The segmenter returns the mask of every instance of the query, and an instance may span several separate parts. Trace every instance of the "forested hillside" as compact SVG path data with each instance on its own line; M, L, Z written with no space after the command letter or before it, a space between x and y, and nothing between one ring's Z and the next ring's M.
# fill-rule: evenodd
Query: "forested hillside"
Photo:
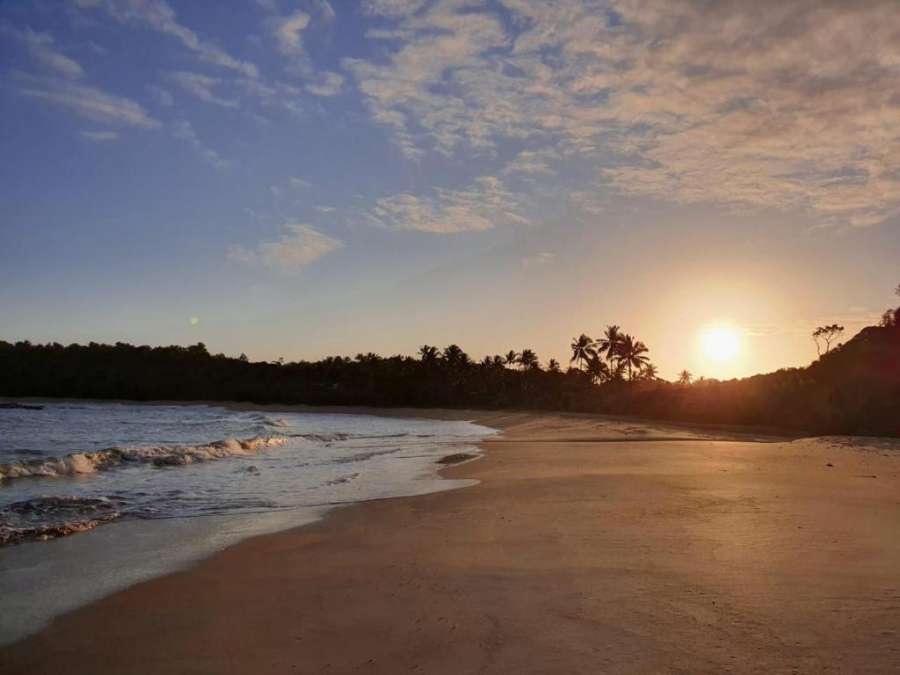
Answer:
M365 355L328 358L317 362L269 363L209 354L204 345L159 347L91 344L84 346L0 342L0 395L10 397L67 397L144 400L217 400L324 405L525 408L623 414L700 423L758 426L810 433L900 435L900 310L887 316L882 325L866 328L845 344L829 351L808 367L787 369L739 380L671 383L658 379L648 360L640 354L643 343L632 341L633 361L627 365L620 346L603 360L573 341L573 366L564 371L554 360L544 369L530 350L473 361L454 344L442 350L425 345L418 357Z

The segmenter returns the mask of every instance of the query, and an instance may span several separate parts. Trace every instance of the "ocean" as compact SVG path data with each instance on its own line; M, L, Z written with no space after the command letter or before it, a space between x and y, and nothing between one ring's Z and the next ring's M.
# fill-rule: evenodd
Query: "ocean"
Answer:
M470 481L439 479L437 460L452 453L478 453L477 442L494 431L469 422L387 418L364 415L238 411L212 405L153 405L114 403L50 402L34 408L0 408L0 643L7 643L39 629L53 617L129 585L177 569L250 536L285 529L315 521L331 508L373 499L420 494L469 485Z

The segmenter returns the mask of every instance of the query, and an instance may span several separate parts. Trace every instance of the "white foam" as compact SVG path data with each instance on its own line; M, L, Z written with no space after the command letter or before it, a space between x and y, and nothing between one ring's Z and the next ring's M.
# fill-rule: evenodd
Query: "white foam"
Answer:
M90 474L116 466L124 462L135 462L152 463L158 466L177 466L236 456L254 454L265 448L285 444L285 439L277 437L255 437L246 439L227 439L203 445L159 446L128 448L111 448L94 452L80 452L58 457L31 460L0 465L0 479L35 477L75 476L81 474Z

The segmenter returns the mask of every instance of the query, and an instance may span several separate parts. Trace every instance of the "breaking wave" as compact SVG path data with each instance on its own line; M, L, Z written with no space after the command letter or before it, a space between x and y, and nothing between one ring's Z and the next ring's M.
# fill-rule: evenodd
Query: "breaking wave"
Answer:
M114 447L92 452L79 452L57 457L28 460L0 465L0 480L29 477L49 477L88 474L112 468L125 463L144 463L159 466L177 466L241 455L254 454L265 448L284 444L286 439L278 437L255 437L246 439L226 439L207 444L159 446L127 448Z
M38 497L9 504L0 511L0 546L25 542L47 540L93 529L98 526L114 521L122 515L115 503L107 498L71 497Z

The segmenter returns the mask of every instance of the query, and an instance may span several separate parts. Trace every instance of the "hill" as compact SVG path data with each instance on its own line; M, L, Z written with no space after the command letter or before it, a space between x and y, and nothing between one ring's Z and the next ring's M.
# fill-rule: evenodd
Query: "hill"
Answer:
M723 381L705 380L683 385L648 378L629 380L619 375L597 385L590 374L577 369L542 369L535 361L512 369L498 356L475 363L455 344L441 351L423 346L422 357L363 355L354 358L330 357L316 362L270 363L210 354L204 345L157 347L116 344L62 345L0 342L0 395L10 397L52 397L145 400L209 400L322 405L518 408L623 414L694 423L757 426L804 433L885 435L900 436L900 323L869 327L805 368L793 368L737 380Z
M873 327L864 329L845 344L827 353L806 368L791 368L738 380L697 382L688 386L668 384L654 387L639 387L605 396L602 406L608 411L690 422L760 426L820 434L848 434L900 436L900 326Z

